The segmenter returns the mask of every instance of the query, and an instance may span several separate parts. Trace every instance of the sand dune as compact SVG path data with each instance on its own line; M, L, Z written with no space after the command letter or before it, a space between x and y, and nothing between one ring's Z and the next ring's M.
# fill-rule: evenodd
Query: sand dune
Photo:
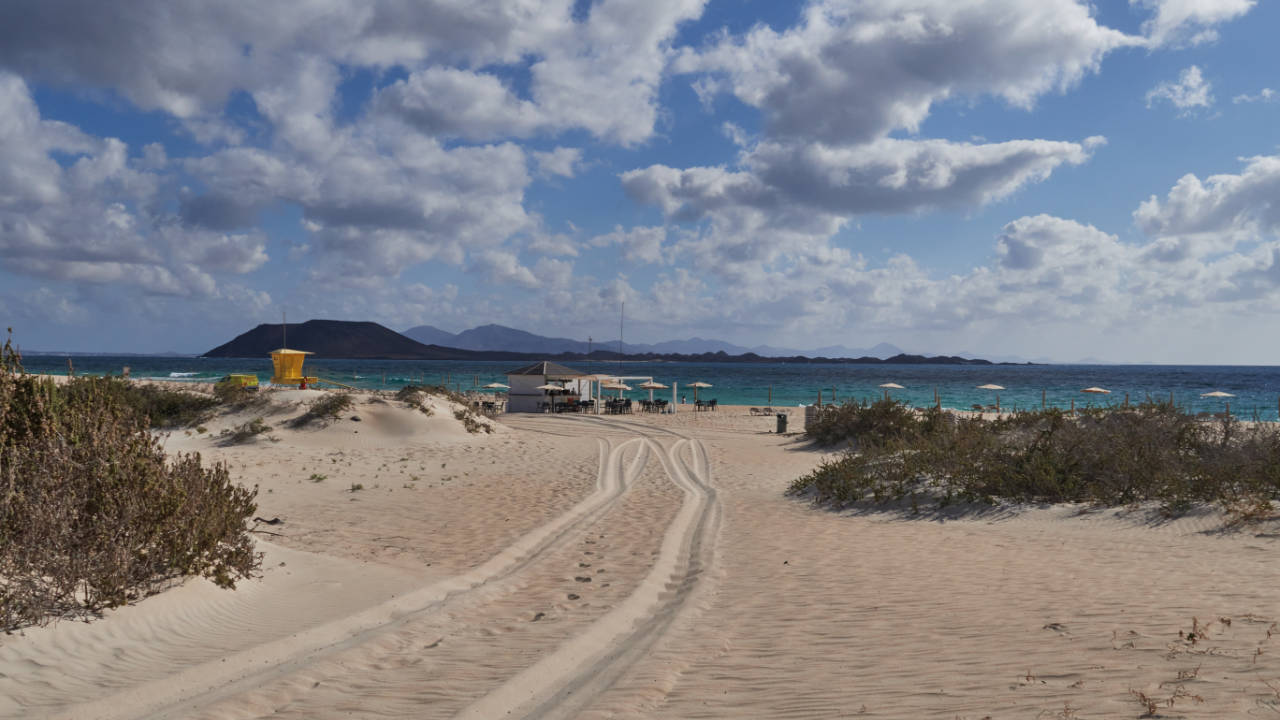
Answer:
M242 481L260 486L260 514L285 520L266 544L265 576L230 593L193 581L87 624L61 624L5 638L0 647L0 717L422 717L939 717L1138 717L1152 701L1166 717L1248 717L1280 714L1280 571L1275 524L1223 531L1224 517L1209 509L1169 522L1140 509L1088 511L1077 507L1021 507L921 516L886 511L830 512L782 495L788 482L824 458L793 436L773 435L774 418L750 416L742 407L670 416L598 417L511 416L491 434L467 434L444 405L429 417L380 394L363 394L348 416L325 427L287 428L311 395L280 394L263 413L276 439L223 447L214 435L246 417L223 417L204 434L172 434L167 447L226 461Z

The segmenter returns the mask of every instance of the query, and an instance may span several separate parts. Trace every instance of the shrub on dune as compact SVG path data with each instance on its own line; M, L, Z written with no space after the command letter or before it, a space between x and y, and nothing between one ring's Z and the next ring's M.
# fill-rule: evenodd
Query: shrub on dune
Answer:
M1085 502L1116 505L1155 500L1169 512L1182 512L1196 503L1219 502L1231 508L1244 508L1253 516L1265 516L1280 493L1280 426L1258 423L1247 427L1229 416L1208 423L1164 403L1086 411L1071 417L1058 409L1016 413L993 420L966 418L934 409L919 414L888 400L870 405L850 405L828 411L812 426L814 439L829 445L840 441L852 445L841 457L792 482L789 493L810 495L818 503L840 506L866 499L876 501L929 499L944 504L954 501Z
M166 579L187 575L206 576L222 587L233 587L236 580L254 575L260 565L245 524L255 511L256 492L233 483L225 465L202 466L198 453L167 459L159 442L148 430L148 416L122 395L117 384L92 378L73 379L62 386L24 373L19 356L7 341L0 353L0 629L45 623L55 618L85 616L144 595Z

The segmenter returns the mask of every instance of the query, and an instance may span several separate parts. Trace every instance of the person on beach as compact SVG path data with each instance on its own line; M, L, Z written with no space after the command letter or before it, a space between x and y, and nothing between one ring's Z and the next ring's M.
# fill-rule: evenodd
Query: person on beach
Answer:
M686 395L681 393L680 404L686 404Z

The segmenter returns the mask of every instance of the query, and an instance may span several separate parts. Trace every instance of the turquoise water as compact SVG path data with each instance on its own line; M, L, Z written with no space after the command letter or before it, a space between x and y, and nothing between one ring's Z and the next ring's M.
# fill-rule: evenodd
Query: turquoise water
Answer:
M686 363L568 363L580 371L651 377L664 384L679 383L691 403L694 394L684 386L696 380L713 384L698 396L731 405L768 405L772 387L772 405L812 404L822 392L823 402L856 400L880 397L883 392L877 385L893 381L906 389L890 391L892 396L917 406L931 405L935 387L941 395L944 407L968 409L972 404L994 405L998 393L1002 408L1039 408L1043 391L1047 405L1057 407L1122 404L1127 392L1132 403L1151 398L1168 400L1171 391L1177 404L1193 412L1221 412L1225 400L1198 397L1215 389L1237 395L1227 400L1234 414L1271 421L1280 420L1280 367L1262 366L1085 365L985 366ZM394 389L409 383L447 384L462 391L491 382L505 382L505 371L528 363L504 361L477 362L307 359L306 372L365 389ZM232 372L256 373L264 382L271 376L270 360L208 358L95 356L70 358L78 374L119 374L124 365L131 366L131 376L194 381L214 380ZM26 356L23 363L30 372L66 374L66 356ZM1112 390L1111 395L1085 395L1079 390L1095 385ZM998 384L1007 389L999 392L975 389L981 384ZM626 394L637 399L648 395L636 389ZM670 390L656 392L656 396L670 398Z

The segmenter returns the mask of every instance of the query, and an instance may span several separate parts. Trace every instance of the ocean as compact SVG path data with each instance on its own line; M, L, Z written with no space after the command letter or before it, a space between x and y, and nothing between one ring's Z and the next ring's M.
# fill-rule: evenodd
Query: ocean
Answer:
M964 409L997 402L1005 409L1039 408L1042 402L1060 408L1123 404L1127 392L1130 402L1173 398L1178 405L1192 412L1221 412L1228 402L1233 413L1245 419L1280 420L1280 367L1262 366L1136 365L998 365L994 366L793 364L694 363L678 362L570 362L570 366L585 372L648 377L665 384L679 383L678 394L694 400L690 382L701 381L713 385L698 392L701 399L717 399L720 404L794 406L814 403L822 393L822 402L874 399L882 395L881 383L897 383L906 389L890 391L892 397L919 406L932 405L935 388L941 395L943 407ZM528 363L504 361L419 361L307 359L306 373L364 389L396 389L409 383L446 384L461 391L492 382L505 382L505 371ZM184 381L213 381L229 373L256 373L265 384L272 374L270 360L152 356L71 356L76 374L118 374L129 365L132 377ZM28 372L67 374L67 356L32 355L22 358ZM1222 399L1199 397L1209 391L1224 391L1236 397ZM1109 395L1085 394L1081 389L1096 386L1111 390ZM978 390L984 383L1004 386L1002 391ZM637 399L648 396L646 391L634 390L624 394ZM671 398L671 390L658 390L655 397Z

